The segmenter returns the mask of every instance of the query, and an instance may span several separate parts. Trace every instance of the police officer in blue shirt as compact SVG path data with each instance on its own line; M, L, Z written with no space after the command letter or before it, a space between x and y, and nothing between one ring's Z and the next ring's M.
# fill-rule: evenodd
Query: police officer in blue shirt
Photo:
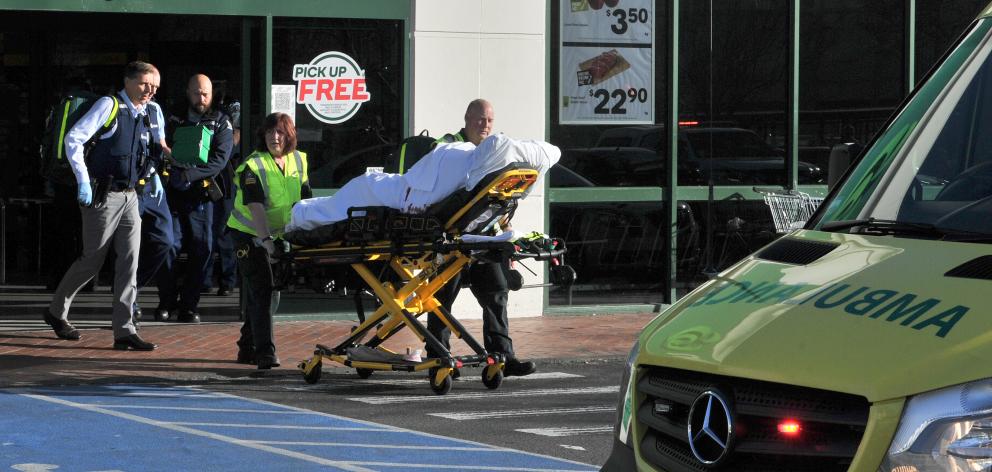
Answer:
M175 260L175 254L172 216L161 186L146 185L141 186L139 194L139 211L142 221L141 241L137 277L137 287L139 291L156 277L165 260ZM148 167L148 176L143 180L149 183L154 179L158 179L164 167L164 156L172 152L165 141L165 121L161 106L156 101L150 101L147 106L150 119L152 140L149 146L154 165ZM168 311L154 313L156 321L164 321L168 319ZM136 302L134 308L134 319L138 322L142 317L142 311Z
M214 209L210 186L216 186L215 178L227 164L233 147L233 133L229 118L221 112L212 108L212 83L206 75L196 74L189 79L187 90L189 105L187 116L179 121L179 127L203 125L213 132L210 144L207 163L200 165L174 165L170 173L168 188L169 205L173 212L174 238L188 255L184 273L179 275L174 259L165 261L162 270L170 271L159 278L159 291L160 303L155 314L177 310L176 321L196 324L201 320L197 311L207 265L212 261L212 232ZM182 294L178 291L176 282L179 277L183 279Z
M158 70L150 64L136 61L126 65L124 81L124 88L115 95L100 98L84 116L70 129L65 139L65 151L78 184L77 199L81 210L83 253L70 267L57 287L52 301L43 314L44 321L49 324L60 339L80 340L80 333L67 320L68 310L75 295L99 271L112 244L116 255L112 317L114 349L154 350L157 346L138 337L132 318L132 310L136 295L136 277L141 224L135 187L144 172L150 138L150 123L146 106L158 89L160 78ZM101 127L109 121L114 121L111 130L98 137L89 155L84 157L84 148ZM161 187L159 179L153 178L151 184L153 189ZM116 118L112 119L114 107L118 108Z

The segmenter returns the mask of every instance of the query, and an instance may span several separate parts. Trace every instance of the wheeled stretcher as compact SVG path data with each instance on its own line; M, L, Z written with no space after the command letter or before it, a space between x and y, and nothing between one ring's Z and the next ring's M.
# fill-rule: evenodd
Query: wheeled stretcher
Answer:
M382 304L343 340L333 347L317 344L313 357L299 363L306 383L319 381L323 360L329 360L355 368L360 378L367 378L376 370L403 371L411 372L428 370L431 389L438 394L445 394L451 389L453 369L465 366L484 366L482 381L490 389L498 388L503 378L504 359L501 353L488 353L452 314L438 302L434 295L475 259L498 261L533 259L552 262L552 282L570 285L576 275L564 262L565 244L561 239L549 238L534 244L516 243L496 237L481 236L500 222L509 220L518 204L538 178L537 170L515 164L486 176L472 191L459 190L420 214L404 214L386 207L350 208L347 220L311 230L290 232L284 238L295 246L285 257L297 272L324 273L327 267L349 265ZM382 343L407 326L439 356L407 361L403 355L386 349ZM418 319L419 315L433 313L450 329L452 334L470 347L474 354L454 357Z

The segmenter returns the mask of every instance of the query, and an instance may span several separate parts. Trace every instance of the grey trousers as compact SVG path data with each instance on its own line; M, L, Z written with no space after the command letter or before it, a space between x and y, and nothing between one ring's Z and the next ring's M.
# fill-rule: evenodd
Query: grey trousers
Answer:
M73 299L79 290L97 274L104 262L108 251L113 243L116 259L114 274L114 289L112 309L112 324L115 339L136 333L132 318L132 307L137 295L136 282L141 223L136 192L132 191L108 192L105 204L99 208L80 207L82 219L82 254L71 266L63 277L56 290L49 308L50 313L59 319L67 319L68 311Z

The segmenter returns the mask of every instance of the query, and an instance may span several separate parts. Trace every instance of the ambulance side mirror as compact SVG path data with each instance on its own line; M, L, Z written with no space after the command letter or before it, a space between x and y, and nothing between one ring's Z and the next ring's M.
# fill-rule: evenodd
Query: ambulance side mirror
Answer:
M830 153L828 161L827 179L828 189L832 189L841 178L864 147L857 143L841 143L833 146Z

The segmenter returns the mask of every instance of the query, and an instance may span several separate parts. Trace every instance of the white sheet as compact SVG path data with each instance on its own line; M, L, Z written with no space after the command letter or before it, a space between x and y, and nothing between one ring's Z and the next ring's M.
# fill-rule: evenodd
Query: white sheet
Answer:
M524 163L536 169L542 175L560 159L560 149L548 143L539 141L518 141L497 133L485 139L478 148L470 143L441 144L415 164L405 175L368 172L351 180L333 196L307 199L297 203L293 208L291 219L285 230L310 229L346 219L348 208L366 206L387 206L408 213L418 213L449 195L460 188L471 190L487 175L516 162Z

